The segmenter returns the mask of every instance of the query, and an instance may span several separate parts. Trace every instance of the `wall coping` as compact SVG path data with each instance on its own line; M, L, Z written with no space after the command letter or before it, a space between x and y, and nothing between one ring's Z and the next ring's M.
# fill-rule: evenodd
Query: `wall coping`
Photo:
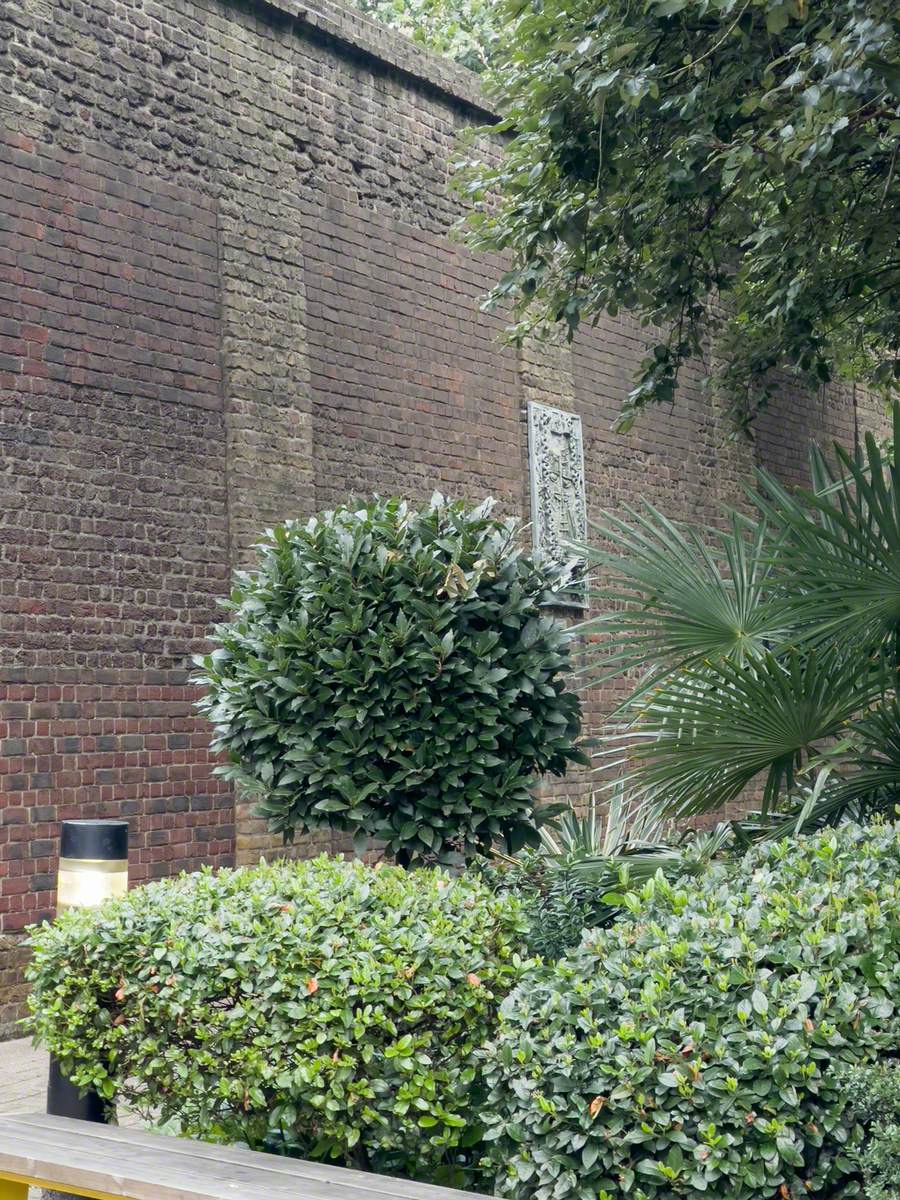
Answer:
M367 16L333 0L249 0L251 7L270 18L288 18L300 31L351 51L356 55L394 71L431 91L468 109L483 122L499 120L498 110L486 93L476 73L419 45L400 33Z

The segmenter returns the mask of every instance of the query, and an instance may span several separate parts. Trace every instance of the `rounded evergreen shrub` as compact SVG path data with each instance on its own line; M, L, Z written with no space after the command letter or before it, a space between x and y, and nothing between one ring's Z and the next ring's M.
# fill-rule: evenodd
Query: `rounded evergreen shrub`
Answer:
M475 1053L494 1029L499 1003L517 980L522 965L515 952L523 926L516 901L497 897L474 879L449 877L437 870L409 871L321 857L314 861L199 873L144 886L96 911L72 911L32 932L30 1026L75 1082L126 1103L148 1119L174 1122L183 1134L413 1176L439 1178L465 1168L479 1137L481 1095Z
M394 499L329 512L304 524L291 522L272 530L259 548L258 569L238 575L230 603L231 621L214 629L215 652L198 660L207 694L201 705L214 725L214 746L228 754L227 773L259 796L271 830L286 837L321 826L381 840L403 860L465 860L499 840L515 850L535 837L534 775L564 772L569 760L585 761L574 745L580 730L580 701L563 686L569 663L567 631L541 605L562 580L562 571L518 550L516 522L491 516L491 500L474 509L436 496L423 512Z
M657 879L626 900L630 915L608 929L587 934L579 948L553 966L536 968L502 1005L500 1031L488 1050L485 1071L491 1093L487 1137L498 1193L512 1197L659 1200L700 1194L731 1200L859 1195L853 1148L860 1136L839 1076L827 1069L836 1062L864 1063L900 1041L900 825L864 829L853 826L764 847L680 886Z

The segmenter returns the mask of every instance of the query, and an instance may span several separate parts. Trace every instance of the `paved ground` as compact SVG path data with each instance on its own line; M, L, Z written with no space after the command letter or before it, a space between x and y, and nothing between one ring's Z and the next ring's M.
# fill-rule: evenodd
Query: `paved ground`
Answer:
M0 1115L5 1114L45 1111L48 1068L48 1057L45 1052L33 1050L29 1039L0 1042ZM29 1193L31 1200L41 1200L42 1193L32 1188ZM43 1200L51 1200L51 1193L43 1193Z
M0 1116L7 1114L45 1111L48 1070L48 1056L45 1052L33 1049L29 1039L0 1042ZM79 1200L61 1193L41 1192L31 1188L29 1195L31 1200ZM126 1116L122 1123L128 1125L139 1124L133 1116Z
M48 1069L48 1057L44 1052L33 1050L30 1040L23 1039L9 1042L0 1042L0 1114L11 1113L38 1112L45 1110Z
M30 1040L0 1042L0 1116L7 1114L45 1111L49 1063L47 1054L43 1051L33 1049ZM119 1113L119 1123L126 1126L137 1126L141 1124L136 1116L127 1111Z

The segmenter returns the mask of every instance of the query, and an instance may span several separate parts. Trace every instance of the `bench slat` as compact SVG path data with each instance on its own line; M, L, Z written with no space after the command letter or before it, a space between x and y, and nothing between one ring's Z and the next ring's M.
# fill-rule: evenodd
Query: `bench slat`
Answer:
M131 1129L97 1125L41 1115L0 1119L0 1175L34 1177L63 1190L82 1188L131 1200L231 1200L238 1195L244 1200L459 1200L474 1194L305 1161L258 1154L241 1149L165 1137Z

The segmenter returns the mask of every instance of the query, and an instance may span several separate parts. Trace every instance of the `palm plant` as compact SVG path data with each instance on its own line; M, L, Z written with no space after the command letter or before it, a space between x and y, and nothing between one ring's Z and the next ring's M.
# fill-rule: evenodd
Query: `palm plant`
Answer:
M581 626L594 650L586 678L590 684L627 674L633 676L633 690L613 715L600 747L599 765L657 818L684 818L712 812L747 794L759 796L762 805L743 833L753 836L892 810L900 794L900 493L900 405L893 412L894 438L887 453L871 433L852 453L836 445L831 462L815 447L810 454L811 487L791 492L762 470L750 498L753 516L732 515L724 531L673 523L650 505L628 510L627 518L605 513L593 545L579 548L599 582L594 593L604 612Z
M495 849L492 857L504 867L496 881L501 889L513 889L522 900L530 929L527 941L531 951L554 959L580 940L583 929L608 925L617 917L623 902L623 893L643 885L659 872L670 877L699 873L731 841L729 826L721 825L708 834L686 830L674 838L667 836L666 824L645 805L635 804L621 786L616 786L607 803L599 804L595 796L585 812L569 809L555 822L541 827L539 846L512 856Z

